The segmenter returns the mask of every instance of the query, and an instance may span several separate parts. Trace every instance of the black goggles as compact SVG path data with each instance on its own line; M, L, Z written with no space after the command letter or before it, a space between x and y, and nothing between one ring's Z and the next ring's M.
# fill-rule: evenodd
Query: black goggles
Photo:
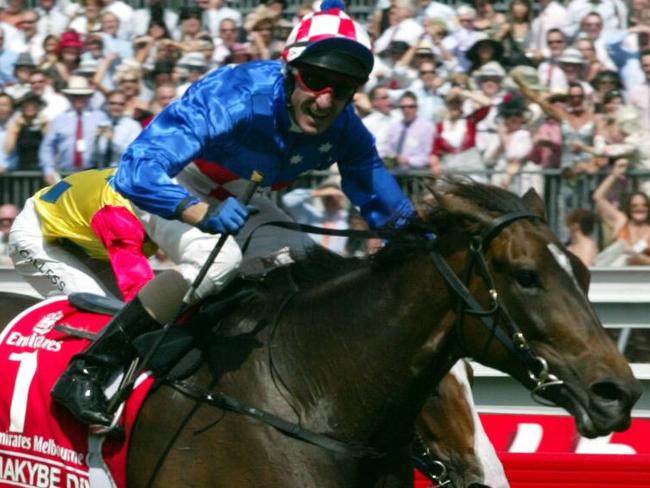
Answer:
M359 82L344 75L339 75L331 71L312 67L296 66L291 69L301 89L311 93L316 97L325 93L330 93L336 100L347 100L351 98L361 85Z

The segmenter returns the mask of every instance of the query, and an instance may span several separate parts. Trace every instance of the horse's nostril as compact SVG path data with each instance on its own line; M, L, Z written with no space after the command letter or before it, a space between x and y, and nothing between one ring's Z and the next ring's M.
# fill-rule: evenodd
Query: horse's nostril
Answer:
M602 400L620 402L624 403L628 401L629 395L627 392L619 382L615 380L607 380L594 383L591 387L591 391Z

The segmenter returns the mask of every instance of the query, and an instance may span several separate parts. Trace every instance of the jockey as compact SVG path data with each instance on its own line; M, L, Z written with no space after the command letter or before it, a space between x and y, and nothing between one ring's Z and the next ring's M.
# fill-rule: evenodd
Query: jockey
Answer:
M40 190L26 202L12 227L9 240L11 257L16 271L43 296L87 292L107 296L114 290L114 279L108 276L106 263L110 262L119 289L125 299L130 301L144 284L154 277L148 258L157 248L148 238L143 226L135 215L132 204L124 197L114 190L109 182L117 169L111 168L102 170L91 170L75 173L53 185Z
M306 15L288 37L282 61L256 61L240 65L229 65L212 72L191 86L183 97L162 111L124 153L113 182L115 188L135 205L135 211L150 237L179 266L156 277L109 323L98 340L84 354L75 358L53 389L52 396L85 423L110 424L102 386L111 370L132 360L136 354L130 343L136 336L172 320L184 296L222 232L231 234L196 293L200 297L221 291L235 275L242 261L241 249L233 236L245 226L251 210L238 201L254 169L264 176L264 185L273 189L285 186L306 170L325 169L337 161L340 170L342 189L372 228L401 227L414 218L416 210L379 159L372 135L366 130L350 104L356 91L366 83L374 62L367 34L345 13L341 0L324 0L321 11ZM259 194L251 201L260 211L246 225L247 229L258 216L267 220L288 219L269 199ZM264 242L269 253L288 243L288 232L277 230Z

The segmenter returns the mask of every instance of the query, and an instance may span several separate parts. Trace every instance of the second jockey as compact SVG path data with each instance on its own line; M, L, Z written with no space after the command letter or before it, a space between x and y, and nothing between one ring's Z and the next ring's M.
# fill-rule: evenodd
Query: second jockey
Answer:
M130 343L138 335L157 328L173 318L193 280L222 233L237 234L246 224L250 210L238 201L254 169L264 175L264 185L273 188L284 186L306 171L326 168L338 162L342 189L372 228L401 227L415 217L415 209L379 158L372 135L364 127L350 103L356 91L366 83L374 63L368 36L344 11L341 1L325 0L320 11L306 15L292 31L286 43L282 61L261 61L226 66L209 74L191 86L183 97L162 111L124 153L113 182L115 189L130 200L149 237L179 266L154 278L112 321L93 345L73 360L52 391L54 398L85 423L108 425L111 421L102 387L112 370L136 357ZM237 241L230 236L198 290L198 297L219 292L234 278L243 258ZM260 217L276 221L282 213L267 197L257 196L252 203L260 209ZM274 230L274 235L266 234L264 246L271 253L287 242L287 231Z

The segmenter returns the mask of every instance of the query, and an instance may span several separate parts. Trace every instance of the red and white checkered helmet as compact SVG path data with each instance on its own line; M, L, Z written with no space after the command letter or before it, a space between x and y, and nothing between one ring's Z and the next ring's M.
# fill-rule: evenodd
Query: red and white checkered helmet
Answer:
M287 40L282 55L287 64L307 64L346 74L364 81L368 78L374 63L370 40L364 29L354 22L343 9L344 5L339 0L325 0L321 7L321 11L309 13L294 27Z

